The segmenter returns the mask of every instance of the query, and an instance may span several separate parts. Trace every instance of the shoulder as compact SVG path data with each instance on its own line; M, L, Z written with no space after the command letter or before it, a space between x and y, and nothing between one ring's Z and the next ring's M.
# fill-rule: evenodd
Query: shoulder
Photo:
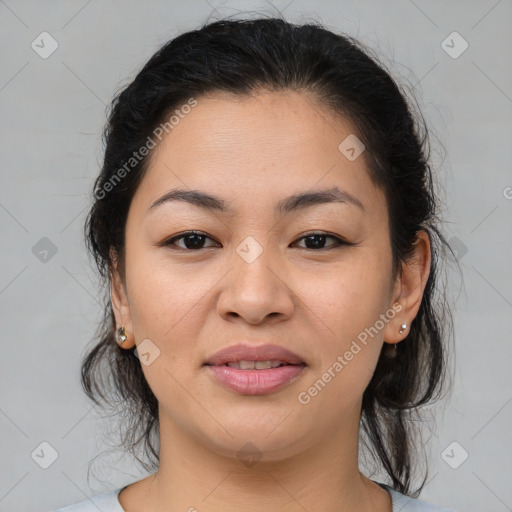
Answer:
M122 488L120 488L115 490L106 492L95 496L90 499L86 499L81 501L55 510L50 512L98 512L99 509L103 512L125 512L118 500L118 495Z
M431 504L419 499L412 498L401 493L384 484L378 484L383 487L390 493L392 500L392 512L456 512L433 504Z
M97 512L99 508L103 512L125 512L118 500L118 495L123 488L120 488L115 490L103 493L91 498L55 510L50 512ZM385 484L379 483L380 486L384 488L390 493L392 500L392 512L456 512L451 510L434 505L418 499L412 498L402 494Z

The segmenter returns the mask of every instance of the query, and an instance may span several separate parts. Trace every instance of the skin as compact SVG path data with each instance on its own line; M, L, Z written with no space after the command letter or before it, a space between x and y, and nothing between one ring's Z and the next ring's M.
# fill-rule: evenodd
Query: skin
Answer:
M125 273L112 272L112 300L118 328L124 324L128 338L122 348L130 348L148 338L161 353L150 365L141 367L160 405L160 466L156 473L125 488L118 498L126 512L214 511L392 511L389 493L360 473L358 466L358 437L362 395L373 374L383 343L398 344L409 332L399 333L402 322L409 325L417 314L430 268L430 246L426 232L420 231L413 256L402 269L402 275L393 280L386 199L369 178L364 155L351 162L337 149L340 142L355 131L348 121L335 117L309 94L290 91L266 92L246 99L219 93L198 97L198 103L152 151L150 165L132 201L127 219ZM244 340L281 344L302 356L308 365L300 377L273 394L257 396L239 395L213 380L202 364L218 350ZM396 304L403 307L306 406L298 402L297 394L308 389L350 346L360 333ZM294 193L334 187L347 191L361 201L366 211L347 203L329 203L282 215L273 211L276 202ZM175 187L201 190L224 199L234 210L232 214L208 211L182 201L169 202L147 212L153 202ZM202 249L187 249L184 239L175 240L174 248L160 243L191 229L207 234ZM235 250L250 235L264 250L254 262L248 264ZM316 249L302 238L313 230L325 231L355 244L336 246L328 236ZM236 456L239 450L250 441L262 457L250 468Z

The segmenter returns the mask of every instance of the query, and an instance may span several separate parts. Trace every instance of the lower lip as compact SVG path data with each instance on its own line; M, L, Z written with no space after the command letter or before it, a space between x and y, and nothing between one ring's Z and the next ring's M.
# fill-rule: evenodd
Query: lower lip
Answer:
M271 393L279 389L299 377L304 369L306 365L287 365L275 368L259 370L242 370L223 365L219 366L207 366L211 374L223 385L238 393L246 395L261 395Z

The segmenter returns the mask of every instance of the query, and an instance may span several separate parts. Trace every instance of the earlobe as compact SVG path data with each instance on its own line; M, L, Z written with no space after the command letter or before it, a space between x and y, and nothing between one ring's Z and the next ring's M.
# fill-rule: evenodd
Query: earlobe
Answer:
M134 344L133 330L132 326L130 309L124 284L117 267L116 262L115 253L113 254L111 249L111 256L113 264L110 274L110 294L112 306L115 318L115 331L114 336L118 344L124 348L131 348Z

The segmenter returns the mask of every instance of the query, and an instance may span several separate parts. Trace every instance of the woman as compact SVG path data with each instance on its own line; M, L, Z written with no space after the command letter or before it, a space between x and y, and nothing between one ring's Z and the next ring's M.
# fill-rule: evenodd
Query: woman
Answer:
M225 19L172 39L151 58L130 85L115 98L105 133L106 148L103 168L95 184L95 200L86 223L87 242L110 293L99 342L82 362L84 390L96 402L123 405L122 444L133 452L142 443L153 464L142 464L154 473L127 486L59 510L69 512L100 510L135 512L187 511L443 511L416 498L423 485L413 488L417 476L413 424L420 406L440 398L445 370L446 322L451 316L439 290L438 271L446 241L437 227L437 206L428 159L428 136L420 113L416 118L403 93L384 69L358 41L312 24L293 25L281 19L231 20ZM387 484L363 475L359 467L359 449L365 445L374 456L376 469L390 476Z

